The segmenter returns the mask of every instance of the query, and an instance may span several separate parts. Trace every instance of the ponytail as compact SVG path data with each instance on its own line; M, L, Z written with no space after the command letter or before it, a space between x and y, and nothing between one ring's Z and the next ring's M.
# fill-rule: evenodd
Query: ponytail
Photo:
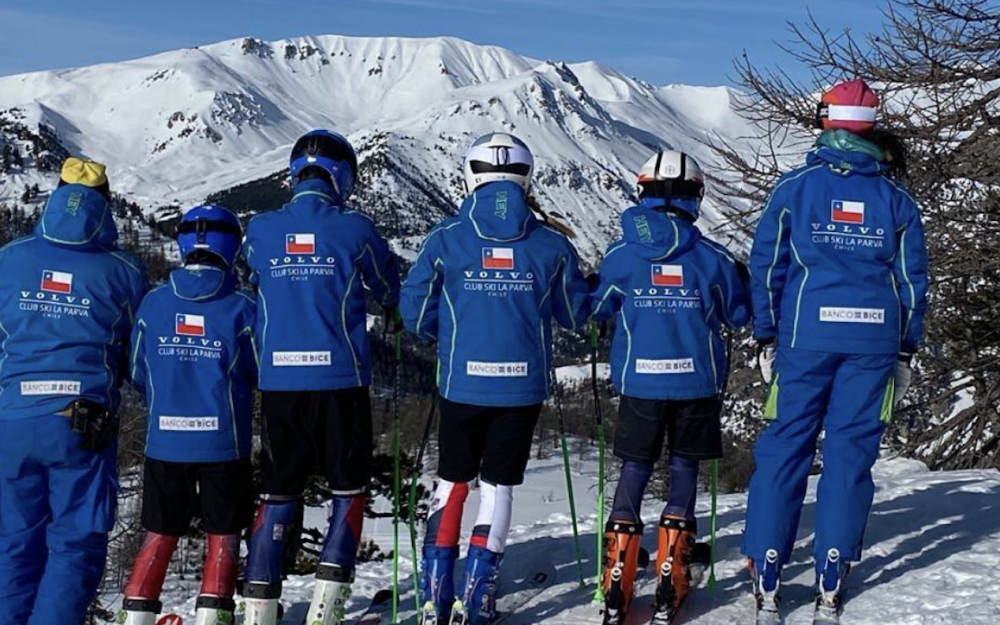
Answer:
M543 223L561 233L571 239L576 238L576 234L572 228L564 222L549 215L542 209L537 199L533 194L529 192L526 197L526 202L529 207Z

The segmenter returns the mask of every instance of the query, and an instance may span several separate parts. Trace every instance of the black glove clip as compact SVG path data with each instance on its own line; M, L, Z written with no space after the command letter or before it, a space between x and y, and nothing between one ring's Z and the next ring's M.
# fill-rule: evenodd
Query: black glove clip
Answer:
M69 407L71 424L71 429L81 436L81 448L88 451L101 452L110 446L115 440L119 431L119 421L116 415L99 403L84 398L73 402Z

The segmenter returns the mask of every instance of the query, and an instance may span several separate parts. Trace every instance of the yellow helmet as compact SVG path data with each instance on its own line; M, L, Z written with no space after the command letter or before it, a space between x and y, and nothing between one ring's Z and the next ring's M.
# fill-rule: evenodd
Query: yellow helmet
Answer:
M86 160L74 157L69 157L63 164L60 177L62 182L66 184L78 184L93 188L98 188L109 185L105 165L94 161Z

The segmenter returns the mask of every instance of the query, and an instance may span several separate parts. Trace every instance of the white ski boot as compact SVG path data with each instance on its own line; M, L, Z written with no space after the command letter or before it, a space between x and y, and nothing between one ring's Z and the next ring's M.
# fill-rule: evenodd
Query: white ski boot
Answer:
M116 623L119 625L155 625L157 616L163 606L157 601L141 599L125 599L122 610L117 614Z
M235 603L232 598L227 598L210 595L202 595L198 597L196 604L196 616L195 625L233 625L235 621Z
M758 563L754 563L753 575L754 589L754 594L756 602L756 625L783 625L784 621L780 612L780 570L778 564L778 552L772 549L767 551L762 568L758 568Z
M282 612L279 599L281 592L280 584L267 584L251 582L247 582L244 587L243 594L245 605L244 625L277 625L282 616Z
M817 583L817 590L816 603L813 621L814 625L838 625L843 607L843 583L850 568L842 563L839 550L831 549L828 553L826 563Z
M353 572L345 570L339 566L321 563L316 575L316 582L314 594L306 620L306 625L341 625L345 619L346 604L351 596L351 584L353 580Z

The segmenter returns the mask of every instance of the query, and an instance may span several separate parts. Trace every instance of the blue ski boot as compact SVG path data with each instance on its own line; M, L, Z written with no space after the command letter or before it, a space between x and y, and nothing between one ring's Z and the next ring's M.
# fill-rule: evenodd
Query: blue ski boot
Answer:
M458 547L448 547L424 546L423 550L421 595L425 603L421 611L420 625L445 625L450 622L452 606L455 599L454 580L454 570L459 551Z
M849 565L843 562L839 550L832 549L828 551L826 560L818 574L816 598L816 605L814 615L814 625L835 625L840 623L840 616L843 607L844 591L844 583L850 569Z
M754 585L754 594L756 601L756 625L782 625L783 621L780 611L780 600L779 596L781 567L778 560L779 556L778 552L772 549L767 551L764 562L751 562L751 573Z
M487 625L497 617L496 598L502 554L492 552L484 547L470 546L467 556L465 570L461 587L462 591L461 602L464 608L459 621L462 625ZM454 612L451 623L455 623Z

